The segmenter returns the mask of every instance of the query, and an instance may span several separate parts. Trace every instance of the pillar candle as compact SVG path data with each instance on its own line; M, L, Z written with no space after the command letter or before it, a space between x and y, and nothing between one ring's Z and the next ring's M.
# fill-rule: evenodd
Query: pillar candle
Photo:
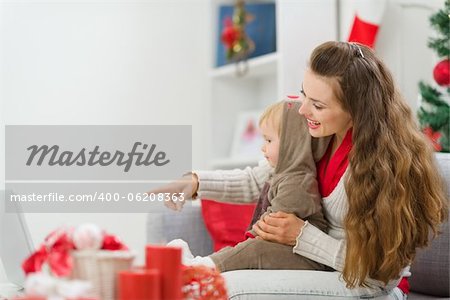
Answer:
M118 290L119 300L127 300L131 299L142 300L161 300L161 279L159 270L153 269L138 269L134 270L130 270L124 271L119 272L119 281Z
M169 247L165 246L147 245L146 248L146 269L156 269L160 271L161 277L161 298L164 300L182 300L182 274L181 267L182 269L181 260L181 248Z

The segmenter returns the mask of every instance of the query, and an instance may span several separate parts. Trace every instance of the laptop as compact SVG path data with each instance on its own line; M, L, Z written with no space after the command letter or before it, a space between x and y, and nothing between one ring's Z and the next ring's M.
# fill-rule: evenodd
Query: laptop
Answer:
M14 202L13 208L16 212L5 212L5 201L8 201L13 193L11 190L0 190L0 257L4 272L7 278L7 282L0 283L0 298L13 296L22 290L25 282L25 275L21 267L22 263L34 250L32 241L21 207L20 202Z

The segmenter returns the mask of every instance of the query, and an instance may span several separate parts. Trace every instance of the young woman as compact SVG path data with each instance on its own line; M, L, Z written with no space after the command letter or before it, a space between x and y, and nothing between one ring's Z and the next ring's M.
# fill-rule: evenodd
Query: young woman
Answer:
M436 236L440 225L447 217L448 205L442 180L438 174L431 147L417 128L410 109L396 89L390 72L370 48L358 44L339 42L327 42L317 47L311 55L309 68L305 73L302 93L304 98L299 113L308 120L311 135L315 137L334 135L327 152L318 165L318 179L325 212L331 227L327 236L295 216L280 213L260 221L253 229L265 240L294 245L296 253L328 265L341 272L348 287L364 286L371 283L387 285L398 279L405 267L412 263L417 248L428 246L430 231Z
M360 44L331 41L318 46L311 55L308 69L305 74L302 89L303 98L299 117L307 118L310 134L314 137L333 136L328 149L317 165L319 187L323 202L324 213L329 223L329 232L325 233L292 214L277 212L263 217L253 227L259 239L294 246L294 252L339 271L351 296L377 295L391 292L408 272L408 267L414 259L416 248L428 246L430 233L436 235L442 222L448 217L448 203L442 179L438 174L432 149L417 127L411 111L396 88L391 73L371 49ZM243 170L198 172L161 190L168 192L193 191L192 195L224 201L236 202L255 199L267 177L268 171L266 165Z

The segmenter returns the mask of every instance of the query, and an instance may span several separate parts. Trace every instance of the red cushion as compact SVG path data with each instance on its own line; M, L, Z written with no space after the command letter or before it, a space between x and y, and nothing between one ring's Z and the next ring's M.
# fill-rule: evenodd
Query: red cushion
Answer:
M205 224L206 227L212 239L214 246L214 251L217 251L226 246L233 246L242 241L245 240L245 233L251 221L256 204L235 204L219 202L202 198L202 212Z

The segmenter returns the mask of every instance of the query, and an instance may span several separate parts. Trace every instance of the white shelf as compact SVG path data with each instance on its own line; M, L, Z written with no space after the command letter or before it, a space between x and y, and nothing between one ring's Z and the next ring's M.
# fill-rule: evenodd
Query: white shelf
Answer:
M336 39L336 26L320 26L314 29L314 35L307 25L303 26L301 24L312 24L318 19L324 19L330 24L337 24L336 0L319 0L309 1L287 0L252 0L253 3L263 3L268 2L275 3L276 25L276 52L252 58L247 61L249 69L247 74L239 76L236 71L236 65L231 63L224 66L213 68L217 52L218 40L218 24L217 20L220 5L225 4L233 5L234 0L209 0L211 13L210 26L210 46L209 53L211 66L208 73L210 104L209 117L211 121L211 149L208 167L215 169L231 169L257 165L259 156L252 157L246 156L238 158L230 156L235 138L239 115L243 112L262 111L270 104L280 100L286 95L297 92L302 81L302 74L311 51L315 46L324 41Z
M224 66L213 69L210 73L210 77L218 79L235 78L243 79L248 77L249 79L262 77L270 74L274 74L277 71L278 55L275 51L274 53L264 55L247 60L249 71L248 69L248 73L243 76L239 76L236 71L236 64L232 63Z
M212 170L213 169L225 169L244 168L250 165L250 167L257 166L258 164L259 159L257 158L235 158L229 157L231 158L227 158L215 159L210 162Z

